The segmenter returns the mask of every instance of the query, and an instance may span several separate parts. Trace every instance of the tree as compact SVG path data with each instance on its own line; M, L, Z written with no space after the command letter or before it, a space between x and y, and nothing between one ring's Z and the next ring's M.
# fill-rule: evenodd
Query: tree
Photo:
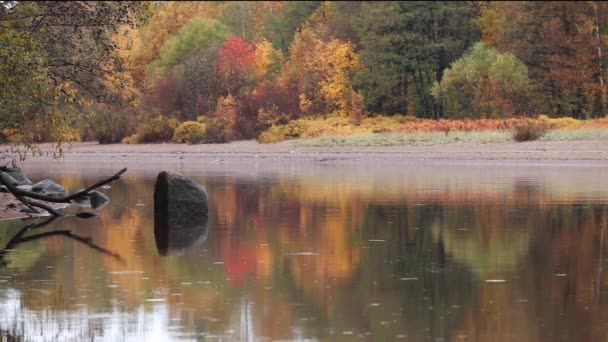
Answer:
M526 114L528 100L527 95L530 88L530 81L527 75L527 69L525 65L510 53L501 54L495 49L488 46L484 42L480 42L475 45L462 57L445 70L441 82L436 84L433 88L433 96L444 104L447 116L483 118L492 118L510 116L517 114Z
M360 68L359 58L355 52L353 44L335 39L325 42L321 41L313 27L305 27L296 36L290 50L290 59L286 64L285 69L280 81L286 84L293 83L297 84L302 111L307 114L328 114L336 111L341 115L348 115L350 108L350 97L352 89L350 78L350 73Z
M150 87L153 91L163 84L158 82L168 77L175 81L173 93L175 97L173 112L183 120L194 120L199 116L212 111L215 107L217 99L222 93L218 83L217 72L218 52L229 35L228 29L216 20L202 19L193 19L182 27L175 36L170 39L163 45L158 58L149 65Z
M539 110L557 116L571 116L577 118L584 118L592 116L604 116L601 99L606 87L603 83L601 63L601 49L605 42L605 36L598 31L605 30L605 25L598 25L599 19L605 17L608 6L605 2L553 2L494 2L482 11L482 15L479 19L484 41L501 51L513 53L528 66L530 75L536 86L535 97L539 100L535 103Z
M247 42L242 38L231 35L224 44L218 55L218 74L220 84L228 93L233 94L240 92L242 88L249 84L250 85L253 80L256 64L256 56L253 44Z
M264 29L264 37L272 43L274 48L287 53L294 38L295 33L299 31L303 24L307 22L310 15L318 8L321 3L320 1L287 1L276 9L269 7L266 22Z
M361 40L359 53L365 69L357 74L355 80L356 88L360 89L366 99L368 108L374 111L390 114L407 112L409 102L415 101L417 114L426 117L441 117L443 113L442 109L434 103L430 91L432 84L441 79L443 70L459 57L470 45L479 40L479 33L473 22L476 14L476 7L467 2L431 2L416 1L412 2L383 2L363 3L356 27Z
M133 18L137 13L139 5L131 2L61 2L3 2L0 6L0 57L2 61L0 68L0 82L2 86L0 97L0 129L5 134L11 134L28 146L42 138L61 140L65 138L67 123L65 114L74 101L89 98L104 102L111 102L119 99L109 87L109 79L120 85L120 79L115 75L123 69L122 58L118 54L111 38L121 25L133 24Z
M147 6L142 16L142 21L141 26L137 31L132 32L133 46L132 51L130 51L130 59L133 65L132 74L136 81L140 83L144 81L148 65L158 58L164 44L170 39L175 36L180 29L187 23L194 19L211 19L217 16L219 10L217 2L202 1L198 2L189 1L187 2L170 2L152 3Z

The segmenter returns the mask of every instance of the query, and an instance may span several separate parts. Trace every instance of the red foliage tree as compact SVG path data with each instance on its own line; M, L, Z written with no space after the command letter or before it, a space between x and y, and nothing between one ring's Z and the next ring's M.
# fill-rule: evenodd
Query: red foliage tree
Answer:
M231 35L226 41L219 52L218 61L218 76L222 87L230 94L240 91L252 81L253 71L255 64L255 54L254 45L237 36Z

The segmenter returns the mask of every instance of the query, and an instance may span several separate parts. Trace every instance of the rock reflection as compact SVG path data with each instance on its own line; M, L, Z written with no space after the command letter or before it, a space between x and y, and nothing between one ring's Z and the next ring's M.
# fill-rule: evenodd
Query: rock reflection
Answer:
M168 216L155 215L154 224L154 233L157 250L161 256L165 256L173 254L182 254L190 249L194 249L207 240L208 234L208 219L206 215L190 215L180 216Z

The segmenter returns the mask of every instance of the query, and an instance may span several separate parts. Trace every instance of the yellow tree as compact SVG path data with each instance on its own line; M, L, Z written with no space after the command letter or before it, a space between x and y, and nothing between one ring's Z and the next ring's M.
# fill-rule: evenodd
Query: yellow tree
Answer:
M328 41L324 41L320 39L313 28L307 26L297 33L291 48L291 58L286 67L281 81L286 82L296 80L299 86L301 102L304 106L303 111L313 114L324 114L336 112L340 115L348 115L350 108L350 98L352 90L351 80L349 76L350 72L361 67L359 60L352 43L333 38Z
M349 42L343 42L337 39L333 39L326 44L318 44L315 51L309 61L310 67L319 71L323 76L320 85L320 90L328 104L330 104L331 108L335 108L341 116L347 116L351 110L350 99L352 88L351 82L349 76L349 72L353 70L361 67L358 57L355 52L353 44Z

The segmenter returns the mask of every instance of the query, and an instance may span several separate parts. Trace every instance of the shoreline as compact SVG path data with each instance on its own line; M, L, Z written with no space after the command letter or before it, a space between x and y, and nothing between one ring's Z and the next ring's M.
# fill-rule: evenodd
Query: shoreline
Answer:
M64 155L58 159L48 156L29 156L22 166L26 175L54 179L53 166L61 164L69 164L81 169L87 169L101 177L107 176L128 164L133 174L151 176L157 172L155 165L164 163L168 165L187 165L219 174L226 173L274 172L288 167L303 172L330 172L326 167L334 166L337 170L358 168L370 173L389 170L397 171L429 167L438 172L449 173L458 168L479 168L497 170L503 167L532 167L542 172L571 169L602 169L608 166L608 141L598 140L579 141L544 141L493 143L456 143L437 145L412 145L369 147L320 147L300 146L296 140L270 144L259 144L253 141L243 141L220 144L189 145L183 144L115 144L101 145L95 142L75 143L64 147ZM18 211L24 206L9 194L0 194L0 221L27 218L31 216ZM42 151L52 151L52 144L40 144Z
M333 147L320 147L302 146L296 141L287 141L270 144L260 144L253 141L241 141L222 144L210 144L192 145L167 143L155 144L113 144L101 145L95 142L76 143L64 146L64 153L60 160L73 160L92 159L96 160L121 158L128 159L168 158L205 160L226 162L235 161L241 162L257 159L279 161L306 161L332 163L398 162L419 161L427 161L457 163L480 162L492 164L504 162L515 163L598 164L608 164L608 140L584 140L582 141L545 141L486 143L454 143L434 145L413 145L354 147L339 146ZM54 160L47 156L29 156L27 161ZM39 145L43 151L52 151L51 143Z

